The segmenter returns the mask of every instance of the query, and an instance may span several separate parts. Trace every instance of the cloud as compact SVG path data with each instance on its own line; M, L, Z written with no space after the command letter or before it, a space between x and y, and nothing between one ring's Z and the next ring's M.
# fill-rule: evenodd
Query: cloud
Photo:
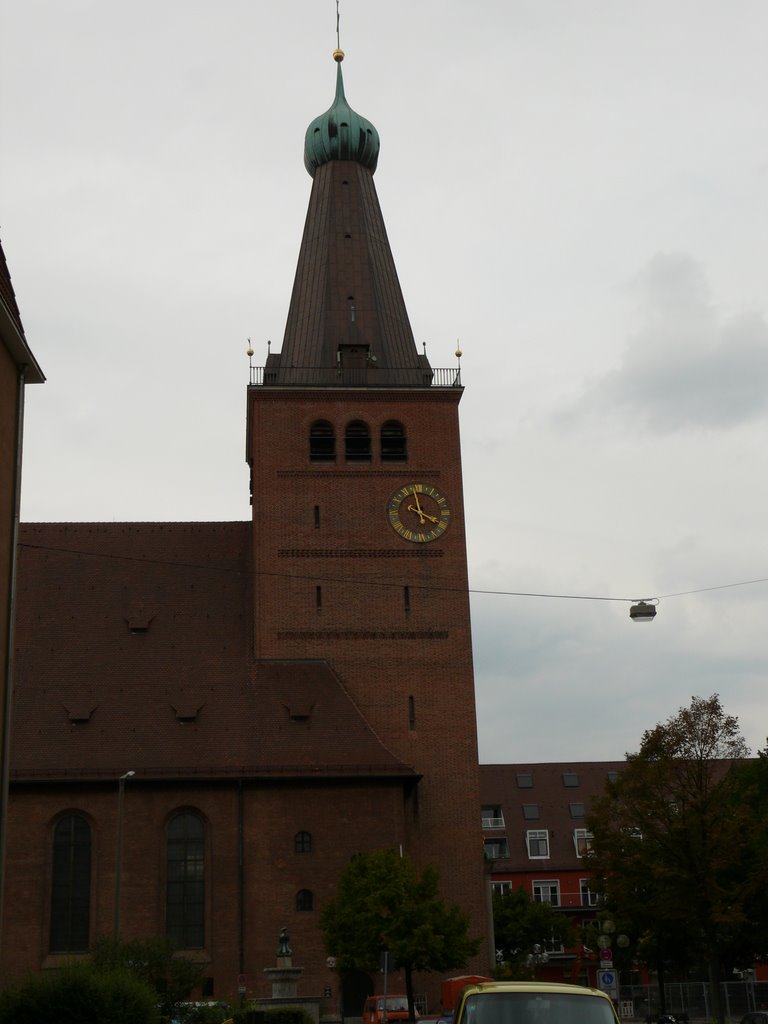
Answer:
M768 323L759 312L745 312L732 316L723 316L714 303L704 269L694 258L682 253L657 254L632 283L637 298L638 330L630 337L618 367L594 382L563 417L571 422L589 413L598 415L618 409L639 418L647 426L661 434L689 428L715 428L732 427L764 417L768 412Z

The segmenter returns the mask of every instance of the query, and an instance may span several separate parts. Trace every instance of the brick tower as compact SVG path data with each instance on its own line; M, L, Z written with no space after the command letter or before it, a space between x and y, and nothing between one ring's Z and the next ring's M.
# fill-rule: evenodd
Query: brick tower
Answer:
M313 186L282 350L256 372L248 390L248 459L252 469L253 521L218 523L41 523L20 528L11 774L2 968L7 979L61 966L105 934L134 939L165 937L201 965L203 998L267 998L278 933L287 926L302 974L302 993L316 1000L323 1016L355 1015L377 978L340 978L327 959L320 917L351 857L362 851L394 846L441 870L443 895L469 912L473 936L485 934L481 820L458 421L459 371L433 369L414 343L373 183L379 136L346 102L339 63L335 102L307 131L305 158ZM437 1008L439 978L416 980L432 1008ZM488 968L482 953L472 968Z
M485 934L476 726L458 412L462 389L458 369L433 369L416 346L391 253L373 179L380 143L374 126L351 109L344 94L340 51L336 51L337 83L333 106L308 126L304 161L313 183L282 349L254 371L248 393L247 455L252 481L254 610L253 647L256 666L301 660L304 671L335 675L381 741L400 762L412 766L421 779L405 798L405 848L415 861L439 866L444 895L470 912L474 935ZM361 834L359 847L372 846Z

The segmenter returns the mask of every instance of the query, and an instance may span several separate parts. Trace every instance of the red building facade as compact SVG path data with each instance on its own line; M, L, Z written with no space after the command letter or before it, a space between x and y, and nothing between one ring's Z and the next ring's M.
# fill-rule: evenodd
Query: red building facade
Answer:
M586 827L586 818L593 800L603 794L606 782L620 771L625 762L580 762L572 763L480 765L483 836L486 858L491 867L491 886L501 891L522 888L531 899L549 903L571 919L578 932L597 918L597 897L591 884L591 874L585 856L590 848L591 836ZM600 961L599 949L586 949L581 941L567 950L554 942L545 947L549 961L537 968L537 976L549 980L596 985Z

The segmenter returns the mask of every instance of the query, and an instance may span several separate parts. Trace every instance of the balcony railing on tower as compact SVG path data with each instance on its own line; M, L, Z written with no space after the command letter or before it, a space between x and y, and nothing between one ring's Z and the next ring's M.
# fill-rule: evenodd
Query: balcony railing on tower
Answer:
M278 367L250 366L250 384L262 386L339 387L385 387L389 388L412 387L461 388L461 367L443 368L416 367L398 368L367 365L362 367Z

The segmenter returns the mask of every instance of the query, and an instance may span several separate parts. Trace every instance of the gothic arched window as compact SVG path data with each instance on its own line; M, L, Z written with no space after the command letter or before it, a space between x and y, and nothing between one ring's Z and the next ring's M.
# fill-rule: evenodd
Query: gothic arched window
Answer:
M166 828L166 934L178 949L198 949L204 947L205 935L205 827L202 818L192 811L183 811L173 816L168 822Z
M88 950L90 938L91 844L91 826L84 816L73 813L59 819L53 833L51 907L49 946L50 952L83 952Z

